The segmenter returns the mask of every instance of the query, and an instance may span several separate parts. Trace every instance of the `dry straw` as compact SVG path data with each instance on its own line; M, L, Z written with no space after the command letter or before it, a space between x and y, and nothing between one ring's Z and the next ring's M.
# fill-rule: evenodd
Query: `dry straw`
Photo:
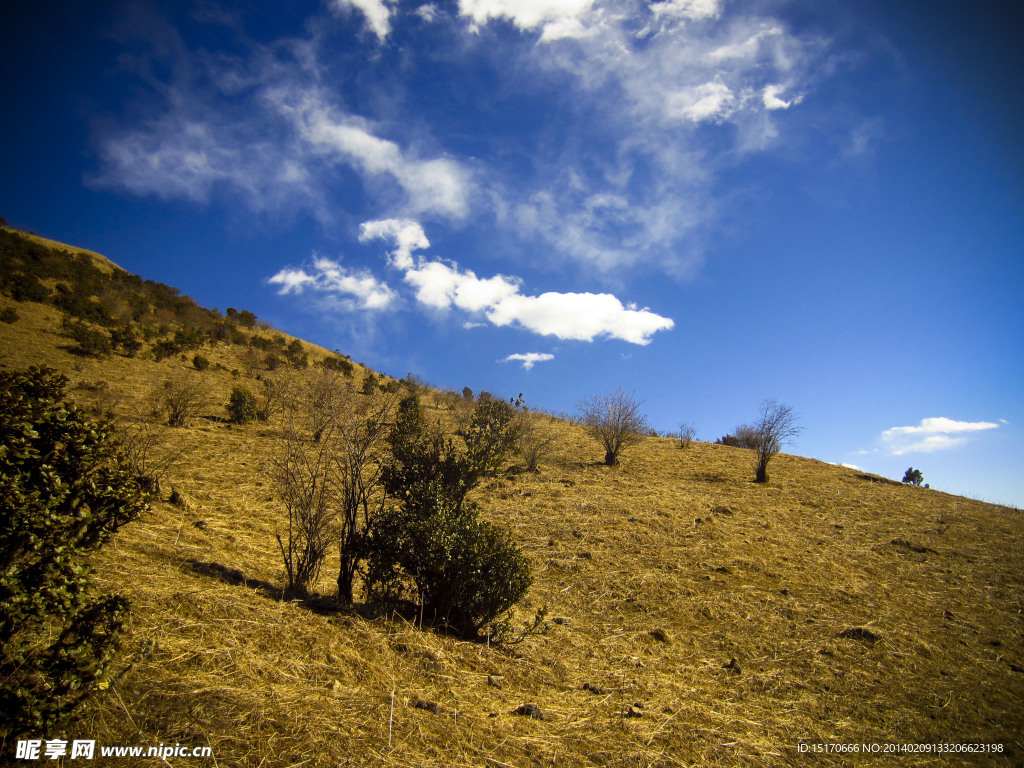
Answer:
M548 617L541 631L514 645L463 641L422 630L400 619L331 612L327 598L305 604L280 600L283 572L274 536L283 524L283 510L266 476L276 438L276 424L232 426L223 421L238 352L227 345L203 352L215 365L203 374L210 405L186 427L175 431L174 445L185 449L164 482L189 501L183 508L159 500L145 518L124 529L94 563L101 587L130 596L134 609L115 683L98 697L74 732L105 744L209 744L217 766L782 766L811 764L800 743L999 743L1003 753L980 756L901 755L899 765L1020 765L1024 758L1024 589L1024 521L1016 510L884 481L853 470L782 454L773 461L770 484L754 484L752 451L699 443L680 451L675 439L648 439L622 453L620 467L602 466L602 449L577 426L552 421L557 440L538 472L493 479L476 493L487 517L511 529L532 563L536 580L516 619L525 625L543 605ZM126 417L186 361L80 360L59 349L54 309L25 304L18 323L0 326L2 363L10 368L44 362L68 372L74 383L108 381ZM815 754L814 765L884 764L861 756ZM318 591L329 598L334 566L329 563ZM211 760L168 759L170 766L211 765ZM441 407L434 415L451 421L455 412Z

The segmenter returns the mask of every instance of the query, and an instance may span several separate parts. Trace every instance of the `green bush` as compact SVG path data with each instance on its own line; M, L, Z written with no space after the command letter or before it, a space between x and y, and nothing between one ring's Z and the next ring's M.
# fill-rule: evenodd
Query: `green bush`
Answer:
M114 348L119 349L128 357L133 357L144 344L139 339L134 328L130 325L126 325L119 328L114 328L109 331L111 344Z
M235 386L232 390L227 408L231 421L238 424L246 424L256 421L259 417L259 410L257 400L254 394L246 388L241 386Z
M0 372L0 432L5 436L0 458L0 623L0 741L61 724L101 683L129 607L126 600L117 596L92 597L84 557L146 508L137 472L131 470L109 424L93 422L65 399L66 379L54 371L33 367L26 371Z
M204 371L210 368L210 361L202 355L196 354L193 358L193 366L198 371Z
M348 360L339 356L328 356L318 364L326 370L338 371L347 377L351 377L354 370L354 365Z
M503 530L479 519L479 507L465 498L487 469L497 465L512 447L512 418L505 422L503 411L486 402L477 407L465 449L461 449L435 425L427 425L417 396L403 399L389 438L393 460L385 467L381 478L388 496L396 501L371 526L367 542L367 575L372 598L389 599L401 596L404 591L418 601L422 619L465 636L475 636L481 628L504 613L524 596L531 582L528 562Z
M921 486L923 482L923 473L918 469L911 467L906 470L906 471L902 480L903 483L917 486Z
M66 335L75 341L75 345L68 348L74 354L91 357L101 357L108 354L112 351L112 345L109 333L92 328L84 323L63 318L63 330Z
M6 307L0 311L0 322L11 324L18 322L19 316L16 310L11 307Z

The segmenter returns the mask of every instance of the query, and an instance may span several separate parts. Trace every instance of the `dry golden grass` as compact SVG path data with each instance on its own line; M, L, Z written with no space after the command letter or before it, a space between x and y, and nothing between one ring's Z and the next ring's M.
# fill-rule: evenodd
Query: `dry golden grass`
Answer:
M129 596L135 605L116 682L98 697L70 735L104 744L209 744L214 760L167 759L168 766L590 766L1021 765L1024 761L1024 522L1019 511L866 476L856 471L784 454L774 460L769 485L754 484L751 452L697 442L683 451L670 439L649 439L625 453L619 468L598 465L603 450L578 427L555 421L559 439L540 471L487 481L476 493L486 516L511 528L533 565L536 580L517 618L524 623L547 605L546 627L512 646L468 642L418 629L402 620L323 612L277 598L284 574L274 537L284 518L267 475L276 426L233 427L222 420L238 349L221 346L201 353L227 369L202 372L210 402L189 427L170 431L185 452L164 480L164 500L173 485L188 500L184 509L160 500L144 518L123 529L94 562L99 587ZM82 359L60 350L59 313L41 305L18 304L19 322L0 325L0 365L11 368L41 362L66 372L74 384L107 381L123 415L187 362L120 358ZM1001 743L1000 755L915 754L879 756L798 753L800 743ZM544 720L513 714L526 703L540 707ZM333 577L328 568L319 590L329 596ZM88 401L92 390L79 388L72 395Z

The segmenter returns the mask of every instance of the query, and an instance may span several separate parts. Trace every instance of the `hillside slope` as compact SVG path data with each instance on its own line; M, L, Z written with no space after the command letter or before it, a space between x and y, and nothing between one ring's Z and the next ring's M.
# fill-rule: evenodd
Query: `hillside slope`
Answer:
M476 494L486 517L508 527L531 561L536 580L516 619L524 625L546 605L546 622L514 645L467 642L418 628L406 620L335 611L328 601L281 602L283 571L275 537L285 520L268 475L277 440L276 423L238 427L223 420L231 386L273 376L299 383L312 368L253 366L248 343L209 340L198 350L212 365L196 372L190 351L156 360L146 347L134 357L113 353L91 358L68 350L59 308L2 296L0 310L13 306L19 319L0 325L0 367L47 364L70 377L73 396L130 424L146 421L154 393L175 376L198 376L208 397L188 426L166 431L164 444L184 451L165 474L161 500L94 559L100 586L129 596L135 606L115 684L97 696L72 735L106 744L211 746L214 760L169 757L167 765L272 766L557 766L1021 765L1024 754L1024 520L1019 511L913 487L800 457L777 456L770 485L755 485L749 450L652 438L623 454L620 467L601 466L602 451L579 426L545 418L557 441L539 471L492 478ZM999 744L991 753L807 754L798 746L871 744ZM426 398L434 417L450 420L452 403L438 394ZM349 380L357 388L368 372L356 365ZM173 486L184 500L178 507L166 501ZM331 354L307 344L313 362ZM330 565L319 589L331 595Z

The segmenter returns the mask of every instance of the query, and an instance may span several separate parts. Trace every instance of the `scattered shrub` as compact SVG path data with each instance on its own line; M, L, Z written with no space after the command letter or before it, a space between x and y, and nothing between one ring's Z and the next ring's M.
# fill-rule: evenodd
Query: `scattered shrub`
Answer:
M210 361L202 355L196 354L192 360L194 368L198 371L202 372L210 368Z
M337 371L350 378L354 370L354 365L348 360L342 357L333 355L325 358L319 363L325 370Z
M27 733L44 732L59 725L96 689L110 663L129 606L120 596L89 597L88 571L83 558L145 509L138 477L130 468L109 425L93 422L64 398L65 378L54 371L34 367L25 371L0 373L0 430L5 436L4 451L0 452L0 605L0 742Z
M304 348L300 340L294 339L287 347L285 353L285 357L292 366L296 368L303 368L308 367L308 353L304 351Z
M768 481L767 467L770 461L781 449L784 444L799 434L802 430L796 424L796 414L791 407L769 399L762 403L760 419L753 428L756 444L755 482L764 483Z
M19 320L19 316L16 310L12 307L4 307L0 312L0 322L12 324Z
M75 341L75 345L69 348L72 353L83 356L94 357L101 357L108 354L113 350L109 334L98 329L92 328L84 323L70 320L66 316L62 323L63 333Z
M258 410L256 397L250 390L241 386L235 386L232 390L227 407L228 414L232 422L238 424L246 424L258 420Z
M607 394L595 396L580 403L578 407L581 420L593 437L603 445L606 450L604 464L611 466L617 464L619 455L626 447L639 443L643 438L648 428L646 419L640 412L641 403L631 396L618 389Z
M463 636L474 636L481 628L507 611L524 596L531 582L528 562L503 530L479 519L477 505L464 499L488 467L496 466L510 449L514 435L511 407L501 401L478 405L464 452L442 433L439 426L426 424L418 396L404 398L388 439L393 457L381 475L388 497L397 501L374 521L368 540L367 582L373 596L390 600L404 593L406 580L413 582L412 596L418 601L423 620L447 628Z
M910 467L905 473L902 482L906 484L917 486L921 486L923 482L923 475L921 471L912 467Z
M183 373L165 382L160 399L161 404L166 414L168 427L182 427L186 425L188 420L197 415L206 403L205 387L197 376L184 371Z
M687 449L696 440L697 436L696 428L687 423L681 423L678 431L679 447L682 449Z
M143 342L139 339L134 328L129 325L125 325L118 328L114 328L109 331L110 339L112 347L119 350L127 357L134 357L139 350L143 346Z

